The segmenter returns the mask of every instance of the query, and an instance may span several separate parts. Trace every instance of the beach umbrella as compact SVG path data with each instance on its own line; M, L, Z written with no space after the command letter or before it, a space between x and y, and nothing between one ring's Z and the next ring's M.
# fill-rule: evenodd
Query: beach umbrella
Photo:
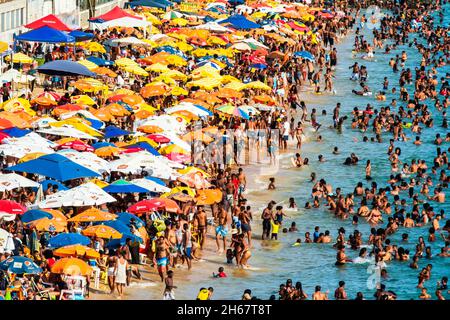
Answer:
M95 42L89 42L83 45L84 49L89 50L87 51L93 52L106 53L106 50L104 46L99 43ZM96 63L90 60L88 60L91 62Z
M131 181L131 183L147 190L147 191L159 193L166 192L170 191L170 189L166 187L165 186L151 180L144 178L140 179L135 179Z
M118 218L117 220L128 226L129 225L131 224L131 220L133 219L136 227L139 228L145 226L145 222L138 217L134 215L127 212L120 212L122 213L118 213Z
M150 191L149 190L122 179L121 179L111 183L106 187L102 189L109 193L147 193Z
M15 248L14 242L13 239L13 235L9 232L1 228L0 229L0 249L2 249L4 253L5 252L12 252ZM4 220L5 215L0 215ZM15 217L15 215L11 215L14 217ZM11 220L7 220L5 221L9 221Z
M94 152L97 156L102 157L108 157L116 155L118 155L123 149L115 147L109 146L105 146L107 147L102 147L95 150Z
M191 156L192 155L173 152L172 153L166 154L165 157L170 160L173 161L180 163L187 163L191 162Z
M22 188L33 187L31 188L39 187L39 183L36 182L32 180L26 178L20 175L13 173L9 173L11 174L0 174L0 191L4 191L7 190L9 191L18 188Z
M30 225L38 231L57 232L66 232L67 230L67 222L63 221L59 221L54 219L42 218L37 220L36 220L29 223L29 227Z
M193 172L182 176L177 179L178 180L183 183L190 187L198 189L206 189L211 187L211 185L207 179L203 176L203 174L197 172Z
M0 200L0 213L13 214L20 215L24 214L27 210L24 206L14 201L10 200Z
M245 119L249 119L249 117L248 113L244 110L236 106L230 105L226 104L228 105L219 106L221 107L216 108L217 111L230 115L243 118Z
M154 211L161 209L165 209L167 212L176 213L182 212L181 210L175 201L169 199L163 198L152 198L154 199L140 201L129 207L127 211L135 214L139 214Z
M120 67L138 66L138 63L135 61L128 58L120 58L116 60L115 59L115 64Z
M31 64L34 60L28 56L22 53L15 53L12 55L12 59L13 63ZM6 56L5 59L7 61L11 61L10 56Z
M77 139L77 140L70 141L59 145L58 149L72 149L77 151L81 151L94 152L95 149L93 147L82 141Z
M122 136L130 134L130 132L122 129L118 127L111 125L109 126L107 126L104 130L104 138L107 139L109 138Z
M78 164L59 154L49 154L40 157L34 160L29 161L7 168L10 171L14 171L32 173L55 179L61 181L65 181L85 177L92 177L99 176L100 174Z
M245 89L257 89L261 90L270 91L272 90L269 86L265 84L260 81L253 81L251 82L250 82L245 85Z
M84 41L92 39L94 36L94 34L92 33L85 32L78 30L74 30L70 32L69 31L69 35L75 38L77 42L78 41Z
M72 258L63 258L55 262L51 269L52 273L69 275L72 276L86 276L90 275L93 271L91 267L84 261L80 259L71 257Z
M315 59L314 57L310 52L306 51L299 51L294 53L294 57L297 57L305 59L311 61L315 61Z
M70 222L90 222L107 221L115 219L117 216L108 212L102 211L96 208L90 208L75 216L67 220Z
M97 149L110 146L112 147L116 147L115 144L109 142L101 141L103 142L98 142L93 144L92 147L94 147L94 149Z
M222 201L222 191L219 189L205 189L201 190L197 190L197 196L195 199L197 205L211 205L215 203L218 203Z
M164 144L170 142L171 140L166 136L162 134L158 134L154 133L156 134L151 134L147 135L147 139L148 138L160 144Z
M86 59L94 63L99 66L110 66L114 65L114 61L112 61L104 59L97 57L91 56Z
M69 190L68 189L65 185L64 185L58 181L54 180L50 180L46 179L48 180L44 180L38 183L41 185L42 185L44 193L48 189L49 185L56 186L57 186L59 191Z
M35 263L34 263L32 259L22 256L12 256L0 262L0 269L14 274L38 274L42 272L42 269Z
M95 184L91 182L86 183L66 191L60 191L54 194L47 196L46 199L37 205L41 208L58 208L66 206L82 207L87 206L101 205L107 203L115 202L117 200L111 196L106 192Z
M91 242L89 238L83 235L76 233L61 233L51 238L50 239L48 243L48 247L53 249L62 247L70 245L74 245L78 244L83 245L89 245Z
M53 216L49 213L45 211L41 210L27 210L21 217L21 221L25 223L27 223L44 218L49 218L50 220Z
M82 59L84 60L79 60L76 62L84 66L90 70L91 72L94 69L99 68L97 67L99 66L94 63L88 60Z
M62 257L72 257L77 256L90 259L95 259L100 257L100 255L97 251L92 248L82 245L71 245L67 246L61 247L53 251L53 255L55 256Z
M90 226L82 231L82 234L87 236L94 237L109 239L118 239L122 238L122 234L113 228L109 226L103 225L93 225L95 226Z
M84 76L88 76L92 77L96 75L84 66L76 62L71 61L67 60L56 60L44 64L40 66L37 70L41 73L50 75L69 76L75 76L79 75Z
M97 74L107 76L113 78L115 78L119 75L113 71L112 70L105 67L98 67L91 70Z

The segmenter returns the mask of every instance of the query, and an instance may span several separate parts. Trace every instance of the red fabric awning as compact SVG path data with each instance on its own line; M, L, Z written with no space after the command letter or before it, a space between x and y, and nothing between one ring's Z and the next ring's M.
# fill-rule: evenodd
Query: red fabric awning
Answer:
M31 29L37 29L42 27L45 26L61 31L73 31L66 24L62 22L59 18L52 14L50 14L46 16L28 24L24 27Z
M89 19L89 21L94 21L99 20L108 21L120 18L126 17L130 17L139 19L143 19L141 17L133 15L120 8L119 6L116 6L108 12L102 15Z

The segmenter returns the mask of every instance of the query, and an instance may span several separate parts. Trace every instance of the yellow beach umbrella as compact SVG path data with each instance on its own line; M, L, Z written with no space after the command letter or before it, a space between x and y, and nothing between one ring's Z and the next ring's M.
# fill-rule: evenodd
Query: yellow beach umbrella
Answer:
M187 193L189 196L194 197L196 196L196 191L193 189L189 187L175 187L171 189L171 191L165 193L160 196L162 198L166 198L172 195L179 193Z
M174 96L187 95L188 93L188 91L180 87L174 87L170 92L170 94Z
M122 149L120 148L115 147L111 146L107 146L103 147L96 149L94 153L98 156L101 157L108 157L119 154Z
M143 76L147 76L149 75L147 71L146 71L140 67L136 65L132 65L124 68L125 70L126 71L133 74Z
M82 245L77 245L72 245L61 247L53 251L53 255L60 257L69 257L78 256L90 259L95 259L100 257L100 255L97 251L92 248Z
M158 151L163 155L173 153L171 152L185 154L189 154L190 152L186 150L175 144L171 144L160 148Z
M6 51L6 49L7 51L9 47L8 43L1 41L0 42L0 53L2 53Z
M110 214L112 213L102 211L96 208L90 208L75 216L69 219L68 218L68 222L88 222L107 221L114 220L117 216L114 214Z
M96 103L92 98L86 95L77 95L71 97L71 102L77 104L82 104L86 105L91 106L95 105Z
M100 81L92 78L83 78L85 79L80 79L75 82L74 85L76 88L83 92L98 92L104 90L106 90L108 87Z
M174 79L174 80L185 81L187 80L187 76L181 72L177 70L171 70L169 69L168 71L161 74L160 76L163 77L168 77Z
M95 69L99 67L98 65L88 60L82 59L84 60L80 60L76 62L84 66L90 70L93 71L91 70Z
M34 160L44 155L46 155L46 153L38 152L34 152L26 155L19 159L18 162L19 163L28 162L26 161Z
M124 94L125 95L131 95L135 94L135 92L129 89L125 88L121 88L117 90L109 95L109 96L120 95Z
M246 88L246 84L243 83L239 81L232 81L225 85L223 88L230 89L238 91L240 91Z
M105 50L104 46L96 42L87 42L83 47L87 50L92 51L90 52L95 52L106 53L106 48Z
M81 231L82 234L86 236L96 237L108 239L120 239L122 236L122 234L113 228L109 226L103 225L95 225L87 228Z
M109 185L108 183L102 180L100 180L96 178L94 179L92 179L88 182L91 182L97 185L98 187L103 188Z
M134 66L138 66L138 63L128 58L121 58L116 60L115 59L115 64L120 67L127 67Z
M30 57L22 53L14 53L13 56L12 61L13 59L13 63L18 63L29 64L33 63L34 60ZM6 61L10 61L11 60L10 56L6 56L5 59Z
M155 72L160 72L158 73L170 71L170 69L165 65L160 63L156 63L146 67L146 69L144 70Z
M259 89L267 91L271 91L272 89L267 85L260 81L254 81L249 83L248 82L245 86L245 89L249 89L251 88L255 89Z
M217 78L211 77L207 78L205 78L194 81L189 82L188 81L187 86L190 87L196 86L202 89L208 90L212 90L215 88L220 86L221 84L221 80Z

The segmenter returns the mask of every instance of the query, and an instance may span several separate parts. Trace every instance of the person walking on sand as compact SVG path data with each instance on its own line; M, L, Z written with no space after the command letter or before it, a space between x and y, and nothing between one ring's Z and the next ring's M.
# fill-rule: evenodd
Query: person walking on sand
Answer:
M165 285L165 289L163 295L163 300L175 300L174 289L176 289L178 287L173 285L173 276L174 272L171 270L170 269L167 273L167 277L164 279Z
M123 289L126 283L127 277L127 273L128 263L124 256L122 252L118 252L118 258L116 262L114 271L115 277L115 285L117 289L117 291L119 295L118 299L121 299L123 295Z

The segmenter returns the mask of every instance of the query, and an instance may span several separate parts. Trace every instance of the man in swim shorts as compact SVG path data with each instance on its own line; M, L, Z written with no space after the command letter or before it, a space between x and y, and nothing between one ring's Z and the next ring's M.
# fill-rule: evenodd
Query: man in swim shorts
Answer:
M219 252L223 252L226 248L226 237L228 233L228 227L227 229L228 219L228 214L227 212L221 204L219 204L218 223L218 225L215 230L216 232L216 237L217 251ZM223 249L221 249L220 244L220 237L222 237L223 243Z

